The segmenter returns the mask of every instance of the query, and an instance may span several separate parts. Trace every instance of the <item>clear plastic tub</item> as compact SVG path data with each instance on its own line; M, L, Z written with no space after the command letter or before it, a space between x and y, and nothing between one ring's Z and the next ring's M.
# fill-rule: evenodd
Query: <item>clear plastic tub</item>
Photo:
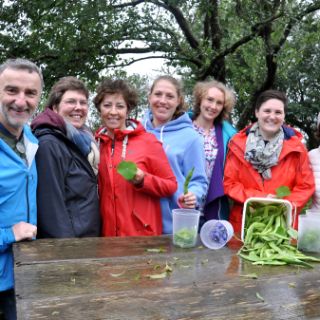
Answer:
M173 244L180 247L185 248L194 247L196 244L198 232L199 220L200 215L200 211L191 209L172 209L173 221Z
M310 211L307 210L306 214L299 216L298 239L298 249L302 251L313 252L320 252L320 212Z
M286 207L287 208L286 213L286 220L288 228L292 225L292 207L291 203L287 200L281 199L267 198L255 197L251 197L246 200L243 207L242 223L241 234L241 240L244 241L244 231L246 216L247 208L251 202L257 202L265 204L270 204L274 203L276 204L283 203Z

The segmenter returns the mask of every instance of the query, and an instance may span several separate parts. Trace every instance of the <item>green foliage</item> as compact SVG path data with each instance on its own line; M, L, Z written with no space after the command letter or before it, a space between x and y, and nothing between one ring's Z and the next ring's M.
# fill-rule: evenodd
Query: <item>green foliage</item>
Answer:
M233 116L240 129L254 119L253 104L256 95L263 90L271 88L284 90L288 94L290 103L287 113L287 119L289 123L300 128L309 139L309 147L314 147L317 143L313 136L316 114L320 110L317 100L320 88L319 75L319 21L320 0L305 1L299 0L280 1L276 0L253 1L249 0L222 1L194 0L159 0L131 1L115 0L97 1L89 0L73 1L7 0L1 1L0 22L0 57L2 61L9 57L27 57L42 66L47 90L62 76L70 75L77 76L85 80L93 92L101 77L111 74L116 69L122 71L122 67L131 64L143 54L151 58L155 56L165 58L167 65L176 67L176 73L186 81L189 92L196 81L213 78L226 82L237 91L238 100ZM139 91L146 87L137 79L133 79ZM133 116L138 118L141 111L137 110ZM147 105L144 93L142 104Z

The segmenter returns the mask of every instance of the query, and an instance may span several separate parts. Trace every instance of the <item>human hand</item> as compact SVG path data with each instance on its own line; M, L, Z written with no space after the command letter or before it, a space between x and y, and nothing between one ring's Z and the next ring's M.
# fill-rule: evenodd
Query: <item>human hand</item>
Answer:
M178 200L180 207L190 209L194 209L196 205L197 200L195 195L191 192L188 192L188 193L180 195L178 199Z
M133 179L130 180L130 182L131 182L135 185L139 185L143 183L145 174L141 169L137 168L137 170L136 174Z
M19 222L12 227L15 238L15 239L17 242L23 240L31 240L36 237L37 232L37 228L36 226L29 223L23 222Z

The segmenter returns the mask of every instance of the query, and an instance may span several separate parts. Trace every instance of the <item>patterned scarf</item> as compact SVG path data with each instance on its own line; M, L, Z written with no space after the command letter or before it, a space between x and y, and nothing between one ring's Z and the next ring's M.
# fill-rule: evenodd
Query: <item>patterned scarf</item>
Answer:
M99 151L93 136L89 129L85 126L79 129L75 128L72 124L65 120L66 126L67 135L68 139L74 143L78 147L80 151L88 160L96 176L98 172L98 166L100 158Z
M268 180L272 178L271 171L270 167L277 165L280 153L282 149L284 137L284 132L281 126L279 133L276 134L276 136L267 142L263 139L259 129L258 123L255 123L250 129L247 139L246 145L245 156L244 156L247 161L251 163L254 168L261 174L264 179Z

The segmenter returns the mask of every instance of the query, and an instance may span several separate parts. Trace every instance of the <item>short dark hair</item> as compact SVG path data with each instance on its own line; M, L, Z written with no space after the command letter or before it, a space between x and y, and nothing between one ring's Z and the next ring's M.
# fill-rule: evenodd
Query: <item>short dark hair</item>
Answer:
M286 97L285 93L282 92L277 90L266 90L260 94L256 100L255 105L255 110L258 111L263 103L271 99L276 99L282 101L284 105L284 110L286 111L288 103L287 97Z
M89 92L84 83L84 82L79 79L75 77L69 76L61 78L58 82L54 84L49 94L49 96L46 103L46 108L47 108L53 109L54 106L58 106L65 92L69 90L77 91L82 93L86 96L87 100L89 96Z
M18 58L14 59L8 59L1 64L0 67L0 74L2 74L6 69L21 70L25 70L30 72L28 73L30 73L34 72L38 74L41 81L41 89L43 88L44 84L43 77L42 73L40 69L36 64L29 60L21 58Z
M128 113L132 111L133 109L137 107L138 103L138 95L136 90L127 83L127 81L120 79L113 79L107 78L103 79L99 86L98 86L96 95L93 101L96 108L100 113L100 105L106 95L121 94L123 98L127 105Z

